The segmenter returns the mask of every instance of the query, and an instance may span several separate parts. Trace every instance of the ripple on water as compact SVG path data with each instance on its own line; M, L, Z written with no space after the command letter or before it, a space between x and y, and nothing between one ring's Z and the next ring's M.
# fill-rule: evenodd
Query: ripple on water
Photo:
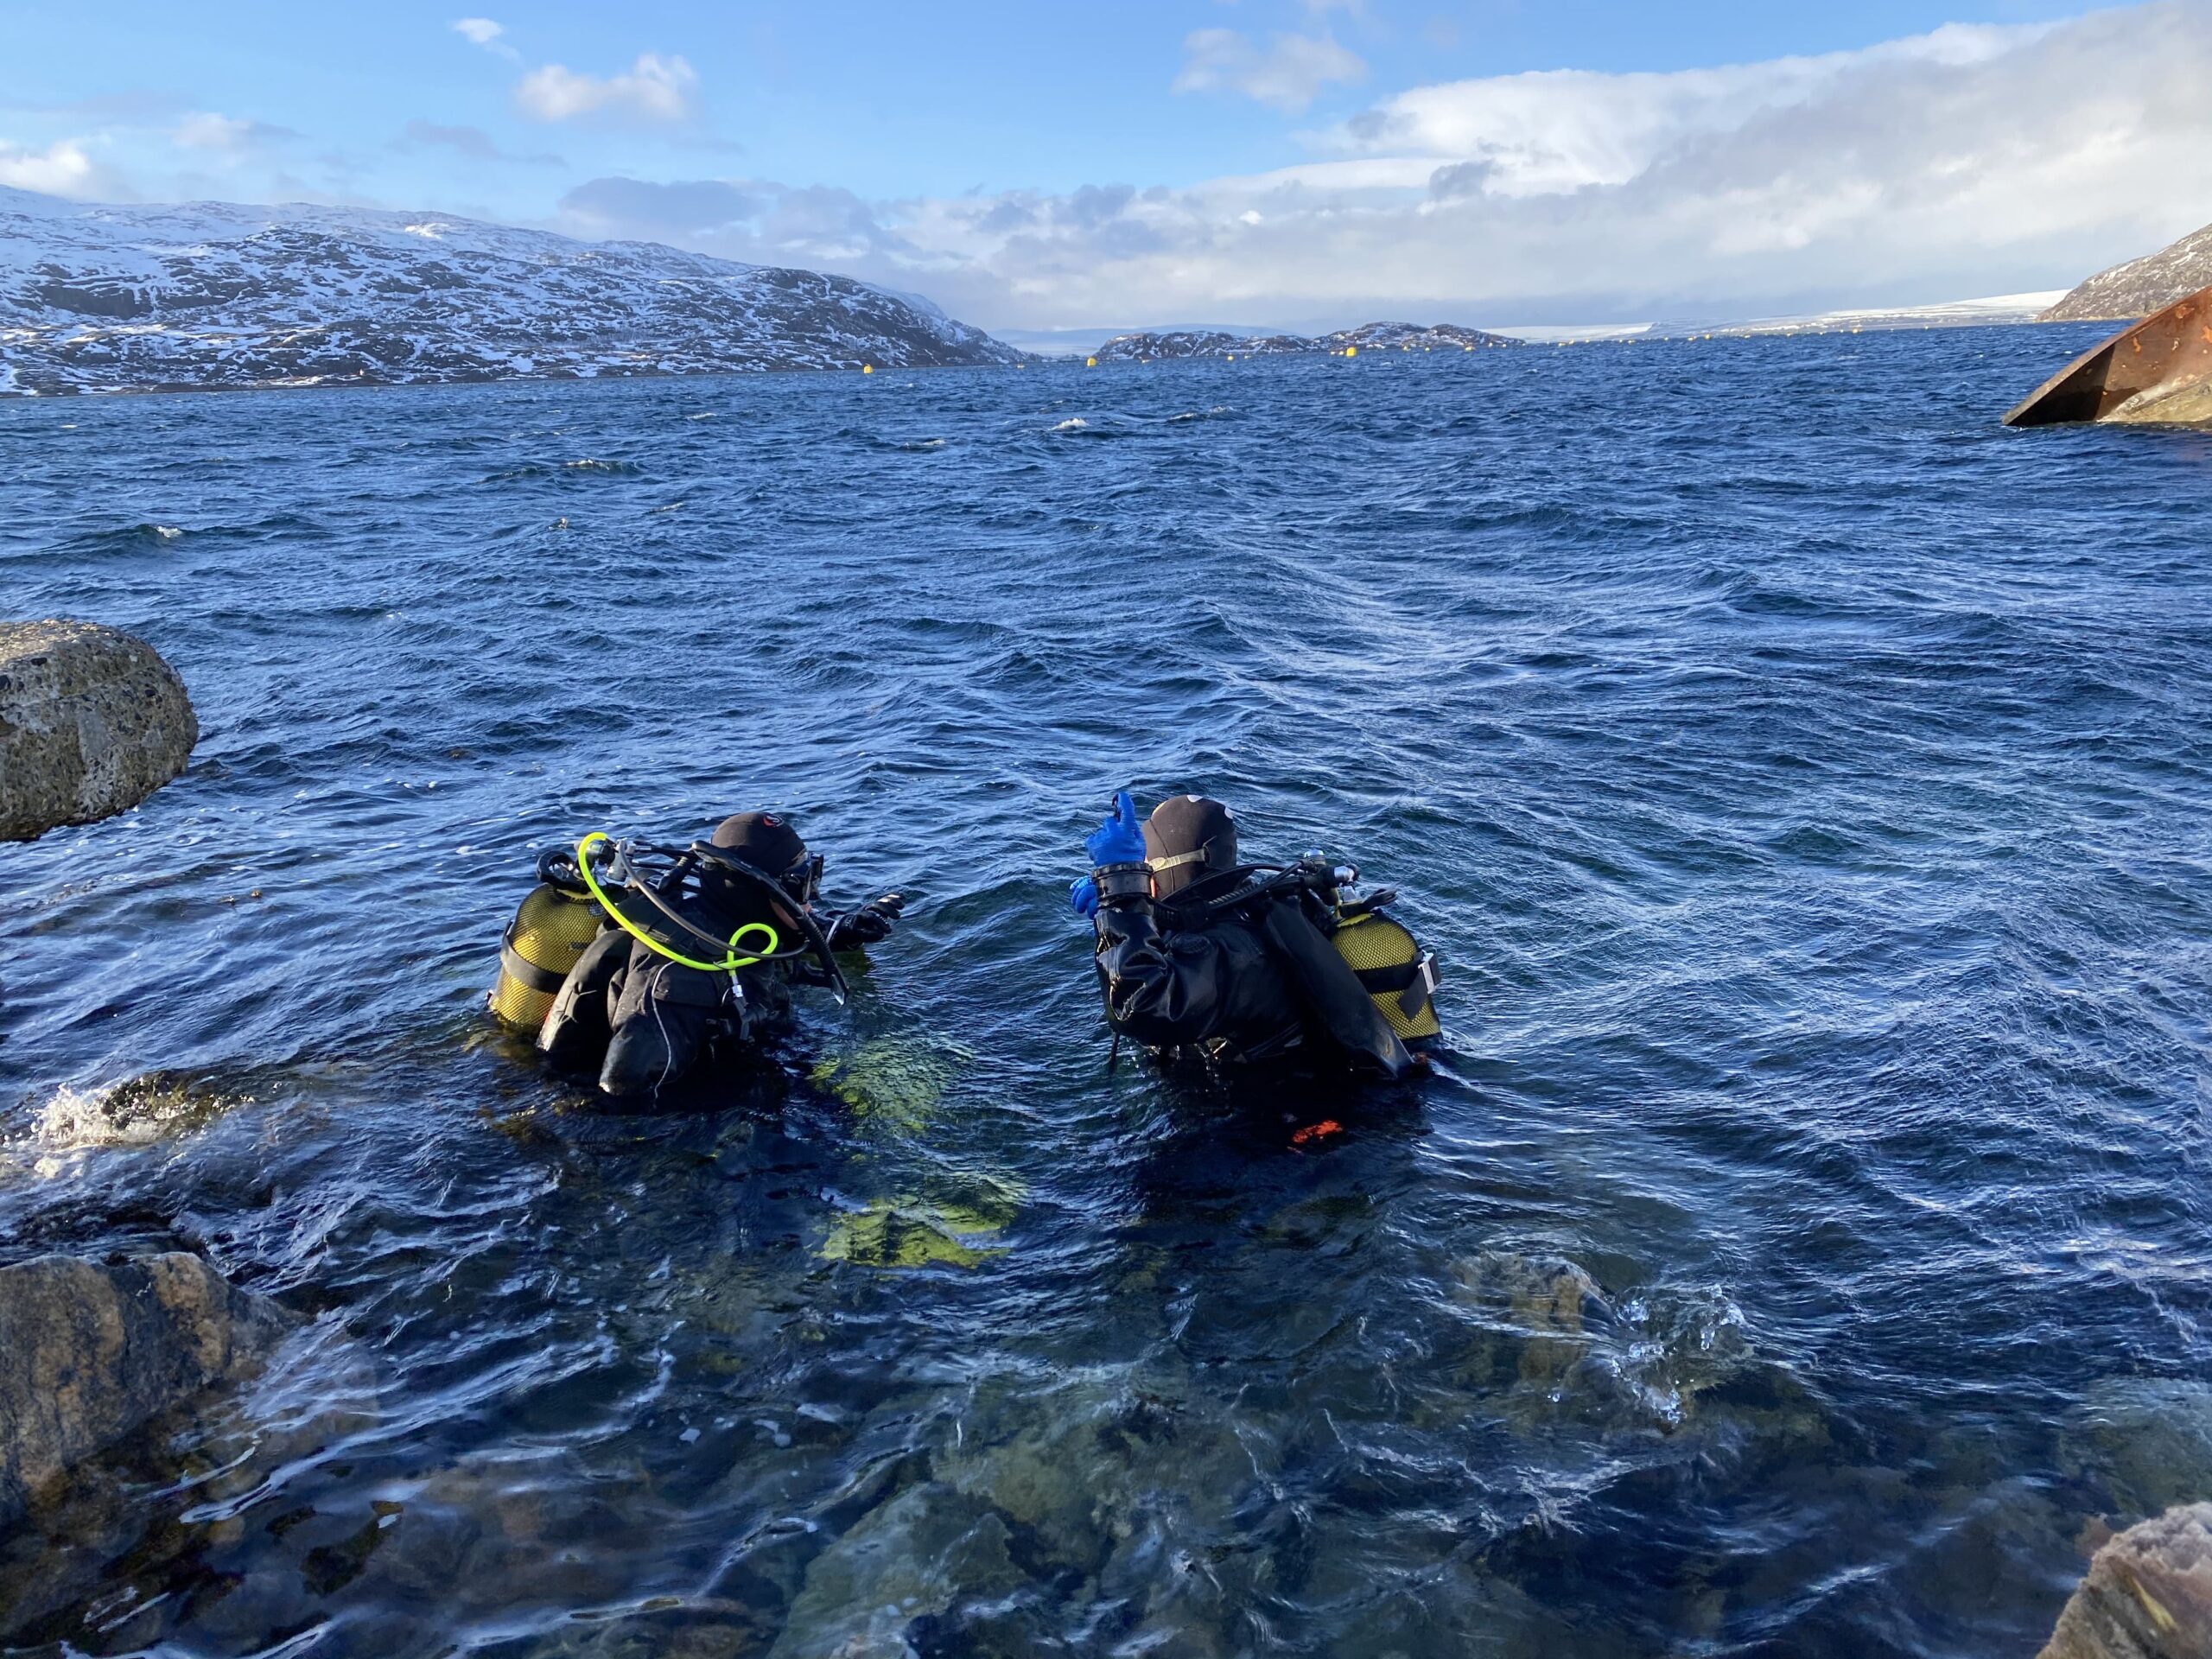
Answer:
M192 771L127 817L14 849L0 867L0 912L18 916L0 1020L0 1250L195 1248L306 1321L265 1389L105 1465L133 1497L43 1516L54 1548L0 1563L0 1634L83 1651L267 1651L326 1632L364 1652L1547 1652L2027 1653L2047 1632L2088 1525L2209 1496L2202 1074L2212 966L2202 830L2212 798L2211 475L2176 434L2009 434L1991 420L2074 336L1981 329L1877 339L925 377L902 389L825 377L118 402L67 410L0 403L0 549L23 613L91 612L152 638L193 686L205 734ZM479 1001L537 852L594 826L679 838L750 805L780 807L828 856L832 895L912 894L910 917L772 1078L687 1111L610 1118L482 1022ZM1185 1090L1105 1053L1083 931L1065 910L1082 836L1121 785L1222 793L1263 857L1321 849L1388 882L1445 965L1450 1040L1433 1075L1399 1094Z

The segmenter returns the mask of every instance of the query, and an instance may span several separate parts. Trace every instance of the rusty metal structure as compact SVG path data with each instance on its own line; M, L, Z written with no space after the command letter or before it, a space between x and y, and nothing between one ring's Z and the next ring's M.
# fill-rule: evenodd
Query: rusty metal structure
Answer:
M2076 359L2005 416L2005 425L2025 426L2082 422L2212 425L2212 288L2204 289L2139 321Z

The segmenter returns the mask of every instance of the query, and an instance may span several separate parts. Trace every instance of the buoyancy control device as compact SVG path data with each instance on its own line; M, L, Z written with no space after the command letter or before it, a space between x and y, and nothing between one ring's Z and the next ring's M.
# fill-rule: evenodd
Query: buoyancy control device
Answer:
M490 1010L501 1024L523 1035L537 1033L571 969L603 926L606 918L575 873L573 861L556 850L548 850L537 861L538 885L525 896L501 940L499 974L488 998Z
M1359 879L1356 868L1335 868L1314 855L1285 868L1243 866L1202 877L1185 894L1161 906L1177 925L1270 897L1298 900L1293 909L1310 927L1289 926L1288 918L1260 908L1270 941L1322 1020L1347 1048L1370 1056L1395 1075L1409 1058L1402 1046L1441 1034L1433 998L1440 976L1435 957L1386 908L1397 896L1392 890L1379 891L1364 899L1349 899L1344 892ZM1359 1009L1348 980L1372 1004L1373 1016ZM1337 961L1320 950L1315 934L1326 938ZM1387 1035L1372 1022L1377 1015Z

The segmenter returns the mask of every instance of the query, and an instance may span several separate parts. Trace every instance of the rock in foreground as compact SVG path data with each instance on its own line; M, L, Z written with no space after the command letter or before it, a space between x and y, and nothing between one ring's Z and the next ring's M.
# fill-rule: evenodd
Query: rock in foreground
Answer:
M1096 362L1146 362L1208 358L1220 359L1297 354L1344 355L1349 347L1361 353L1395 350L1411 352L1461 351L1517 346L1522 342L1504 336L1450 324L1426 326L1399 322L1374 322L1357 328L1312 337L1287 334L1243 336L1221 331L1141 333L1119 336L1104 343L1095 354Z
M2155 253L2118 265L2088 279L2037 319L2043 321L2118 320L2146 316L2212 284L2212 226L2207 226Z
M238 1380L255 1370L288 1325L284 1314L267 1299L237 1289L194 1255L173 1252L108 1268L66 1255L48 1255L0 1270L0 1519L11 1518L69 1468L212 1385Z
M1024 354L913 298L840 276L741 264L645 243L596 243L444 216L330 207L99 207L0 188L0 394L427 383L690 374L796 368L899 368L1020 363Z
M2197 1503L2175 1509L2121 1533L2098 1550L2080 1586L2071 1597L2039 1659L2212 1659L2212 1503Z
M184 769L200 730L181 680L153 648L130 633L81 621L48 620L32 623L0 623L0 840L29 840L58 826L94 822L130 808Z

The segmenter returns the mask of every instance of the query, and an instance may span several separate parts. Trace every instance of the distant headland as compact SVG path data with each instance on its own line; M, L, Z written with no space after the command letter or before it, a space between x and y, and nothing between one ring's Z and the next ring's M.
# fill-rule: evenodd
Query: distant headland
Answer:
M1098 348L1090 359L1097 364L1306 354L1347 355L1376 351L1470 351L1519 346L1523 342L1499 334L1450 324L1424 325L1392 321L1379 321L1316 337L1282 334L1249 336L1217 330L1127 334L1109 340Z

